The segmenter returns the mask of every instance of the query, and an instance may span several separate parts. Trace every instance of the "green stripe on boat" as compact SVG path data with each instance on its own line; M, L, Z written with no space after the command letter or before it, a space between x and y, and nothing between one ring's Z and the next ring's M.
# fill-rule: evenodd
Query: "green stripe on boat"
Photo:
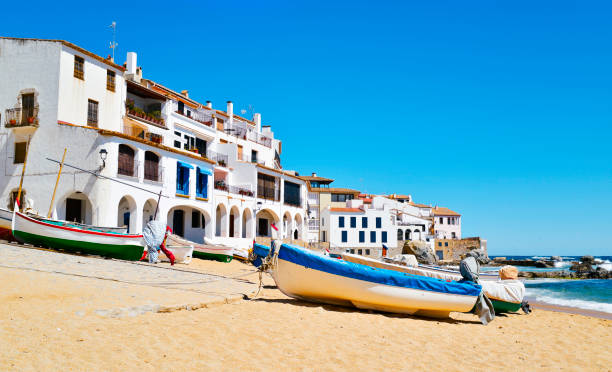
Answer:
M33 234L16 230L12 233L17 239L33 245L38 245L53 249L59 249L72 252L77 252L133 261L137 261L142 257L144 249L141 245L123 245L101 244L72 240L49 237Z
M192 257L201 259L216 260L222 262L228 262L232 261L233 257L227 255L210 253L194 250L192 256Z
M492 299L491 300L496 313L510 312L514 312L518 311L521 307L521 303L514 303Z

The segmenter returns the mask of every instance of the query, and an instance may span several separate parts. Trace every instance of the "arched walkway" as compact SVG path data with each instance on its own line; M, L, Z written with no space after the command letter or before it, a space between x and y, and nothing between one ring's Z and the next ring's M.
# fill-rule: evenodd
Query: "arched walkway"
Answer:
M405 232L405 239L403 240L411 240L411 230L409 229L408 228Z
M412 234L412 240L421 240L420 235L421 237L421 233L419 229L415 230Z
M230 210L229 223L229 237L240 237L241 232L240 223L241 222L239 210L237 206L233 206Z
M157 206L157 202L155 199L151 198L146 201L143 207L143 214L142 212L143 218L142 224L143 228L144 228L148 222L154 219L154 217L156 210ZM159 210L158 212L158 220L159 218Z
M397 232L397 240L404 240L404 237L402 229L398 229Z
M216 209L215 218L216 223L215 230L215 236L222 237L228 237L228 221L227 210L224 204L219 204Z
M268 237L272 237L276 238L279 236L278 233L272 233L273 228L269 225L273 222L279 229L280 218L271 210L266 208L259 211L256 216L257 221L256 230L256 236Z
M120 200L118 205L117 220L117 227L127 226L128 232L131 233L135 233L136 227L136 204L135 199L128 195L124 195Z
M167 224L173 229L173 233L195 243L204 243L204 237L212 238L213 230L212 218L210 216L205 210L203 210L189 206L174 206L169 211L167 217Z
M292 218L289 212L286 212L283 216L283 224L282 226L283 238L291 238L292 236L291 231L292 233Z
M242 238L252 238L253 226L253 215L251 209L247 208L243 210L242 219Z
M298 213L295 216L293 230L293 239L297 240L303 238L303 219L302 215Z
M79 191L75 191L68 194L63 198L57 202L56 206L58 219L63 220L88 224L92 224L92 212L93 210L92 205L87 195Z

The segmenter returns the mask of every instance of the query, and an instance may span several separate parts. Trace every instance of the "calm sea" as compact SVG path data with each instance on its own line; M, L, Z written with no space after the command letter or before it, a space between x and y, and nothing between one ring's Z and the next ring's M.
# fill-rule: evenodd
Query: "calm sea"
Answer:
M604 280L598 279L586 280L535 279L537 280L525 280L526 296L528 300L546 303L553 305L573 307L583 309L600 311L612 314L612 280ZM530 267L518 267L520 271L550 271L564 269L569 270L572 261L579 261L581 256L562 256L563 262L557 264L556 268L541 269ZM612 256L593 256L602 261L593 268L600 266L612 271ZM503 256L509 259L549 259L551 256ZM492 259L497 256L491 256Z

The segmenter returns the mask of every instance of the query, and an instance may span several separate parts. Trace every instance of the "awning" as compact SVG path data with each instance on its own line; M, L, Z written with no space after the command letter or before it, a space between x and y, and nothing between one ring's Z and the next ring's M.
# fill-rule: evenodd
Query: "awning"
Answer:
M193 166L187 163L181 162L182 161L177 161L177 166L183 167L191 169L193 169Z
M208 175L208 176L212 176L212 172L208 169L204 169L200 167L197 167L197 171L201 174Z

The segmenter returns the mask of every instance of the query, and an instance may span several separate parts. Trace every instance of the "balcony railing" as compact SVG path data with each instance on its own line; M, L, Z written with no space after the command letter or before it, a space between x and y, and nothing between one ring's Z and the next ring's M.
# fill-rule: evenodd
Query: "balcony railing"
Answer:
M119 158L118 163L118 169L117 174L130 177L138 177L139 162L133 159L125 158Z
M229 191L229 188L227 184L223 181L216 181L215 180L214 187L216 190L225 191Z
M248 131L247 134L247 139L270 148L272 147L272 139L259 133L255 131Z
M241 195L246 196L252 197L254 196L254 192L248 188L239 186L229 186L229 192L232 193Z
M211 160L216 161L220 166L227 167L228 161L228 155L223 154L210 150L207 151L207 155L206 157Z
M264 165L265 164L264 160L256 157L253 157L247 154L244 153L238 156L238 160L242 161L247 162L253 163L260 164Z
M212 114L210 110L200 109L193 109L188 107L184 107L181 111L179 108L178 103L175 102L174 105L175 109L174 110L176 113L189 118L202 124L211 127L213 123Z
M320 220L318 219L312 219L308 220L308 229L312 231L315 231L320 229Z
M130 126L122 126L122 133L130 136L139 138L147 140L155 143L162 144L163 142L163 136L155 133L150 132L142 128Z
M146 112L142 109L134 105L134 101L129 98L126 102L126 112L127 116L146 122L159 126L165 127L165 121L161 116L161 112L159 111Z
M280 201L280 189L275 188L271 187L258 187L257 192L257 197L260 198L269 200Z
M17 108L7 109L5 112L5 128L24 127L31 126L38 127L38 106L30 108Z

